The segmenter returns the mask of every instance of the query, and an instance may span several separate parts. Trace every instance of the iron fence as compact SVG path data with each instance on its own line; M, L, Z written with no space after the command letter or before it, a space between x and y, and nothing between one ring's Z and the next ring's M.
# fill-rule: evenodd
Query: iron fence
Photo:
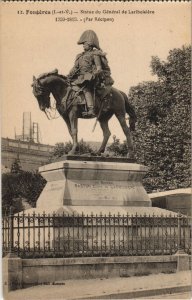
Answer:
M81 257L104 256L119 256L164 255L172 255L181 249L190 255L191 251L191 218L179 215L175 216L150 216L146 215L142 216L136 215L75 215L37 214L34 213L30 215L22 213L15 215L11 214L2 218L2 230L3 256L10 252L14 253L23 258L54 257Z

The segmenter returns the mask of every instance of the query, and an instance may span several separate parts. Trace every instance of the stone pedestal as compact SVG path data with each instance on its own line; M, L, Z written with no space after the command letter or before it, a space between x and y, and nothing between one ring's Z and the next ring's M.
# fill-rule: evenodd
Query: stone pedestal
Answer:
M189 255L182 250L178 250L176 254L175 255L177 258L177 272L183 271L187 271L191 269L190 268Z
M14 256L6 255L8 256L3 257L2 262L3 283L3 293L5 297L9 291L18 289L22 288L22 262L21 258Z
M98 158L89 158L79 157L78 160L70 159L72 158L67 156L61 161L52 163L44 166L39 169L40 173L47 181L46 185L37 202L37 209L42 211L46 210L73 212L89 214L92 212L103 213L127 213L129 207L151 207L151 202L142 184L142 179L147 171L147 167L131 162L126 159L117 159L114 161Z

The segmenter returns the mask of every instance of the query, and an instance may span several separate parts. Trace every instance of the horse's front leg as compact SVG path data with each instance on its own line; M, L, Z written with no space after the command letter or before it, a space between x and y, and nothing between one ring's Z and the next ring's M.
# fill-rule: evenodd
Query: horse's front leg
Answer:
M69 116L67 115L62 115L62 113L60 113L66 124L70 135L72 137L71 128L70 119L69 121Z
M71 154L75 154L78 144L78 139L77 135L78 131L78 125L77 110L77 106L74 106L70 112L69 113L69 117L71 128L71 134L73 142L73 145L71 151L67 154L73 155Z
M104 120L99 120L100 125L103 132L103 140L99 150L98 150L97 154L99 155L104 152L109 138L111 134L111 133L108 126L108 119Z

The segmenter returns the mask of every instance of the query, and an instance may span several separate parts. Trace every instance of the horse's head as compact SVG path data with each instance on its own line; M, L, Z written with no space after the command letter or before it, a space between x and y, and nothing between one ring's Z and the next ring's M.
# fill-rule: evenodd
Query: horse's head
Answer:
M44 111L48 119L49 119L47 112L47 109L51 107L50 98L50 94L52 94L55 99L57 104L59 105L64 95L67 91L67 88L69 84L67 80L67 77L59 74L57 69L56 69L52 71L51 72L40 75L37 79L33 76L33 81L32 85L33 89L33 93L34 95L38 101L39 107L42 111Z
M36 98L38 102L39 106L40 109L45 112L48 107L49 109L50 105L50 91L48 87L43 80L39 79L36 79L34 75L33 77L33 81L32 85L33 89L33 93Z

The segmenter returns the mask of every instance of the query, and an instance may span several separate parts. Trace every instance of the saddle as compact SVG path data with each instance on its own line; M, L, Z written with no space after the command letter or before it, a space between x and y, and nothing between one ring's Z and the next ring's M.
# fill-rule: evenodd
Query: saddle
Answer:
M66 94L63 98L61 102L62 107L63 105L64 110L68 110L69 109L71 105L81 105L85 107L85 109L87 105L83 91L83 88L79 88L76 86L70 86L67 88L67 92ZM95 101L95 107L100 107L101 103L103 103L102 111L106 111L108 110L110 105L110 101L112 94L110 93L112 88L111 86L107 86L107 87L97 90L98 91L94 94L96 95L92 95Z

